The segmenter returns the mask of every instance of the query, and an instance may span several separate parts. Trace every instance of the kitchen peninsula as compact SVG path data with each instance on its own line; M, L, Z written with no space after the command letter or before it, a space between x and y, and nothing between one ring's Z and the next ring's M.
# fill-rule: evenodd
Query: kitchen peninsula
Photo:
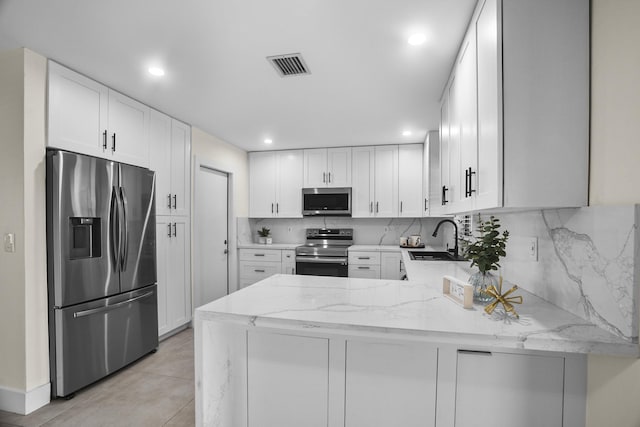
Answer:
M372 426L403 425L464 426L469 425L584 426L586 382L586 353L638 356L638 347L521 289L525 304L517 308L521 319L507 319L501 314L486 315L479 305L467 311L442 295L442 274L465 277L464 263L431 263L433 275L413 275L424 279L405 281L276 275L198 309L195 316L196 366L196 425L215 426ZM424 271L426 264L407 262L407 273Z

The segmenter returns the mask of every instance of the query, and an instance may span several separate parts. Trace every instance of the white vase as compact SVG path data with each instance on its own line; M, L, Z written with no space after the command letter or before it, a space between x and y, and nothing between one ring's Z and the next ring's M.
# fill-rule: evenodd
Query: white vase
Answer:
M258 239L258 243L261 244L266 244L266 239L268 238L261 236L259 236Z

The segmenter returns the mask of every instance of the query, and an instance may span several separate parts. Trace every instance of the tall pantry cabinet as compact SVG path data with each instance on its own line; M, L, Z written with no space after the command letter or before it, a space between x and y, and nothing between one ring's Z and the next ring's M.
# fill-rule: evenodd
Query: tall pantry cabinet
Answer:
M156 221L158 304L159 335L162 336L189 323L192 315L191 293L190 260L190 169L191 131L189 126L155 110L151 110L150 121L150 168L156 172Z

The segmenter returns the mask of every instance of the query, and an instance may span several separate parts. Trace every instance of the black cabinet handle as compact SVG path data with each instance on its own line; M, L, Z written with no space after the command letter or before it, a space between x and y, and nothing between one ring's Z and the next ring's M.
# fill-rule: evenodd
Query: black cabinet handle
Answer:
M328 172L328 182L331 183L331 172Z
M171 194L168 194L168 208L170 209L172 208L171 199Z
M177 235L177 223L174 222L173 225L173 236L176 237Z
M426 212L428 210L427 203L428 201L426 197L424 200L424 211Z
M254 272L263 273L266 271L262 269L254 269Z
M177 196L175 193L173 196L173 209L177 209Z
M446 186L442 186L442 205L446 205L448 202L447 198L446 200L446 195L448 191L448 189Z
M115 152L116 150L116 133L114 132L112 136L112 152Z
M373 202L370 202L370 213L373 213Z
M465 169L465 197L469 197L470 196L469 191L469 173L470 167L469 169Z
M403 211L403 203L401 200L400 205L400 213L404 212Z
M274 211L274 205L275 204L271 203L271 212L273 215Z
M172 235L171 232L171 225L170 223L166 226L168 226L168 235L167 233L168 237L172 238L171 237Z
M279 212L279 203L276 203L276 214L280 213Z
M477 173L473 171L471 167L469 167L468 171L469 171L468 175L469 175L468 179L469 183L469 197L472 196L472 195L476 190L473 189L472 180L472 176L476 174Z
M376 213L379 213L379 202L376 202Z
M103 150L106 150L107 148L107 131L106 129L103 133Z
M326 183L326 172L323 172L323 183Z

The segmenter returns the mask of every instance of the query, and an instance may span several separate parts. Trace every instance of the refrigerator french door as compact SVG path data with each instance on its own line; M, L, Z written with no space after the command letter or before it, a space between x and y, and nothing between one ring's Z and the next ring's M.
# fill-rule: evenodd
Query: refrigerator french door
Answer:
M51 149L47 154L47 235L50 366L53 397L65 396L112 373L157 348L157 292L156 287L154 173L146 169L88 156Z

